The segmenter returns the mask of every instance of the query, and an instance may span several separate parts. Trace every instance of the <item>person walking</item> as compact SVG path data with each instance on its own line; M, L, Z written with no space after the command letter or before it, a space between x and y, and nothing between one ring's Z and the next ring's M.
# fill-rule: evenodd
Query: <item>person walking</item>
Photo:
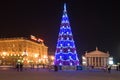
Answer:
M16 70L19 71L19 63L16 63Z
M120 71L120 63L118 66L118 71Z
M54 71L57 72L58 70L58 66L56 65L54 65Z
M20 71L23 71L23 63L20 63Z
M108 73L111 73L111 65L109 65L108 68Z

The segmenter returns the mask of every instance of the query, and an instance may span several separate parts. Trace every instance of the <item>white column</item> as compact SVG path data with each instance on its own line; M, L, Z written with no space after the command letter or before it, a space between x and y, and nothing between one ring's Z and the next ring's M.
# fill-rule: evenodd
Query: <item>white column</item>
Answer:
M102 56L101 61L101 66L104 66L104 58Z
M89 60L87 56L87 67L89 64Z
M100 57L100 68L102 64L102 57Z
M92 63L91 57L90 56L90 66Z
M104 66L106 66L106 60L104 56Z
M90 65L90 56L89 58L89 67Z
M92 66L94 66L93 61L93 57L91 57L92 62Z
M97 67L99 67L99 65L100 61L99 63L100 58L98 56L96 62L97 60Z
M96 66L96 57L94 58L95 60L95 68Z
M100 67L102 64L102 57L100 57Z
M93 59L93 65L95 66L94 56Z
M102 62L102 58L100 56L99 61L99 67L100 67Z

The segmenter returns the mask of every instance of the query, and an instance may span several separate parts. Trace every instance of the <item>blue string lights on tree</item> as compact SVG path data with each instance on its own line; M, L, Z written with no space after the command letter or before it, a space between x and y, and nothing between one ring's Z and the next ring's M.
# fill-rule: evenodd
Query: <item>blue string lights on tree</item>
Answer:
M76 48L74 42L72 33L71 28L69 21L68 14L67 16L66 4L64 4L64 7L63 14L61 22L60 29L59 33L58 38L56 49L55 56L55 65L62 66L78 66L79 64L79 60L77 55Z

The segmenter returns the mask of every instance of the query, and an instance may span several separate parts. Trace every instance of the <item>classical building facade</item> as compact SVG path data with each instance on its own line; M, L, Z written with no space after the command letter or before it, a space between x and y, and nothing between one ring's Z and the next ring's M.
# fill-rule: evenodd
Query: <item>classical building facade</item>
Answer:
M46 64L47 63L48 51L48 47L44 45L44 43L43 42L39 42L39 43L32 40L25 38L22 37L18 38L1 38L0 41L0 65L12 65L16 63L17 62L23 62L24 64L35 63L35 64L38 63L42 63Z
M98 49L96 46L96 50L90 52L86 52L84 56L82 58L83 62L82 60L82 64L85 66L89 66L100 67L104 67L109 64L109 57L110 55L107 51L106 53L99 50Z

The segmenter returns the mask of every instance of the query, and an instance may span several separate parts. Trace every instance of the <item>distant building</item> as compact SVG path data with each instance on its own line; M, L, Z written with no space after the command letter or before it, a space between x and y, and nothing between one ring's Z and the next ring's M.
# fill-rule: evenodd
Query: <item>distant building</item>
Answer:
M89 66L100 67L104 67L109 64L113 64L113 60L110 60L114 58L110 58L110 55L107 51L106 53L99 50L98 49L96 46L96 50L90 52L86 52L84 56L82 58L82 64L85 66Z
M17 38L1 38L0 41L0 65L13 65L17 63L15 62L22 62L25 64L35 63L34 64L40 63L44 64L42 63L46 64L48 60L47 61L48 53L48 47L43 44L45 43L41 42L37 42L33 40L21 37Z

